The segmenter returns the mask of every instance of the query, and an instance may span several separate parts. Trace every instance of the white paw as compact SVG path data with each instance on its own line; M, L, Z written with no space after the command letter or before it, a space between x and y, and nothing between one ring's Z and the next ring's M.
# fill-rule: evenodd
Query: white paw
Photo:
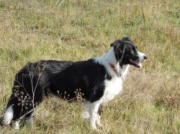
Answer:
M92 125L94 126L91 126L92 130L97 130L97 129L96 125Z
M20 121L16 121L14 125L14 129L17 130L19 130L20 127L19 126Z
M26 123L27 123L31 125L34 123L34 119L32 117L28 119L27 118Z
M91 121L90 124L92 130L96 130L97 128L95 122L92 123Z
M98 127L102 128L104 126L99 122L97 123Z
M90 114L87 112L83 112L82 117L84 119L89 119L90 118Z

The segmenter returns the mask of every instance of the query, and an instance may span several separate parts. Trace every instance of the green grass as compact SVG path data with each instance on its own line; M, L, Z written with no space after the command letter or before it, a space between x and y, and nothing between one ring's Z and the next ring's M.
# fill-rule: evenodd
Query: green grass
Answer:
M15 74L20 69L28 62L33 62L42 59L71 60L75 61L88 59L92 57L101 56L109 50L109 44L115 40L127 35L131 36L138 46L139 49L148 55L149 59L144 64L143 68L139 70L132 68L124 85L124 90L123 94L107 105L104 109L102 120L104 126L99 132L91 130L86 122L81 119L81 104L74 103L68 104L56 98L46 101L36 110L35 123L33 126L23 126L18 133L36 133L40 134L51 133L62 133L67 134L78 133L89 133L87 134L101 133L144 134L152 133L155 134L169 134L180 133L180 76L180 37L180 4L179 0L155 0L147 1L139 0L135 1L131 0L102 0L104 1L96 0L89 1L81 0L23 0L0 0L0 113L2 116L10 94ZM5 129L0 127L1 132L12 134L17 132L10 127Z

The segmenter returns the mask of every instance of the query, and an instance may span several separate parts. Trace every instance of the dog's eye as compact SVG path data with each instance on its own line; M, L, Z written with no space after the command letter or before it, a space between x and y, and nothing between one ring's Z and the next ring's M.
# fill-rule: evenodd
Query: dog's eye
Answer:
M131 50L131 54L134 54L135 53L134 50Z

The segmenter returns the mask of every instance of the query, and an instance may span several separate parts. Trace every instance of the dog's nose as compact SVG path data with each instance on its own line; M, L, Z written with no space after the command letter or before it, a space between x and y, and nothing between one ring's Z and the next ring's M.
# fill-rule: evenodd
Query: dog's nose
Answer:
M147 58L147 56L144 56L145 61Z

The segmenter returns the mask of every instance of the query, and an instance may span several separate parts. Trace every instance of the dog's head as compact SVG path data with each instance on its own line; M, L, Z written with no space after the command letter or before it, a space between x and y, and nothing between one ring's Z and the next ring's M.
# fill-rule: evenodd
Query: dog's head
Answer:
M141 68L142 66L142 62L147 59L147 56L143 53L138 51L137 48L137 47L129 37L125 37L120 40L117 40L111 44L111 48L112 46L115 54L116 59L117 63L118 61L121 67L124 65L128 65L126 64L132 65L138 68Z

